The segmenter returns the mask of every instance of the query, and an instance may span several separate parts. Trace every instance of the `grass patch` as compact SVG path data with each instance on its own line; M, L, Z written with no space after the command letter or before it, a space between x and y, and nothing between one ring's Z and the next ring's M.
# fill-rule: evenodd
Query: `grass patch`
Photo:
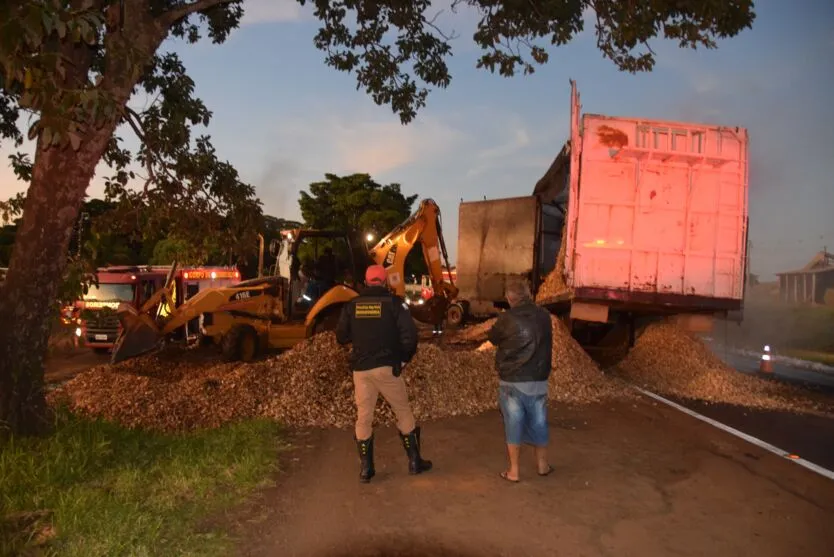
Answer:
M787 349L783 351L783 355L799 359L823 364L831 366L834 366L834 353L795 349Z
M834 307L791 305L773 302L744 304L744 320L740 325L730 324L717 328L713 336L720 340L725 340L728 344L755 350L760 349L765 345L771 345L777 353L787 354L791 351L799 351L811 353L834 353Z
M200 527L203 520L242 501L255 490L269 484L280 447L278 425L266 420L253 420L189 434L169 435L126 429L112 423L82 419L61 410L53 435L42 439L13 439L0 445L0 555L116 556L121 555L227 555L232 541L224 532Z

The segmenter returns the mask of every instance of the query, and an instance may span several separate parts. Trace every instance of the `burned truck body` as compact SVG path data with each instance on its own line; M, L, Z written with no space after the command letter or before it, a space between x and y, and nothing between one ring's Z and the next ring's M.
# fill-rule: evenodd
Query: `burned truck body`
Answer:
M571 137L543 177L536 183L532 196L460 203L458 250L458 282L460 297L472 316L489 316L504 307L503 287L514 275L528 278L539 303L574 320L590 323L617 323L624 317L674 315L689 328L711 328L712 316L741 312L747 273L748 188L747 133L744 128L586 114L579 116L579 97L572 82Z

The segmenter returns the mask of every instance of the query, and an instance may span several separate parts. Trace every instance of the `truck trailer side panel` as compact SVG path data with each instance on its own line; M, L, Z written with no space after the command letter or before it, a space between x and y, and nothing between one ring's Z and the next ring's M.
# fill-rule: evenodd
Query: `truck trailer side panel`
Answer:
M577 297L628 298L672 305L687 305L687 300L712 299L720 309L737 309L742 303L745 273L747 212L747 133L745 129L652 120L620 118L586 114L582 121L579 173L572 169L570 212L568 218L569 259L568 279Z
M504 287L508 279L520 276L530 280L534 278L534 270L537 264L537 253L541 211L538 199L531 196L514 198L467 202L462 202L459 207L459 221L457 262L459 298L466 300L475 307L480 301L490 306L496 302L504 302Z

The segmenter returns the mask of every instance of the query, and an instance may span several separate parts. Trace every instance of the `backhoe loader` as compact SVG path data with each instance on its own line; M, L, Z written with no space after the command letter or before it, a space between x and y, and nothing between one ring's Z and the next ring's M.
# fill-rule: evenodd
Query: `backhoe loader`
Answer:
M263 239L260 244L259 277L227 287L204 289L175 309L170 302L175 263L164 286L145 302L139 310L127 304L120 305L117 314L122 325L122 332L114 347L111 362L116 363L154 350L168 335L193 319L202 317L201 333L203 341L219 345L226 360L250 361L265 350L287 349L319 332L335 329L343 305L357 295L366 267L372 263L383 265L387 270L390 287L396 295L403 296L405 291L404 268L406 257L417 242L421 243L435 294L424 306L411 306L411 313L417 320L433 324L442 322L458 289L443 277L441 255L449 269L448 257L441 230L439 208L433 200L425 199L414 214L384 237L371 249L344 232L301 229L281 231L281 241L273 241L269 247L276 260L270 276L262 276ZM163 304L173 307L168 314L152 316L150 310ZM308 256L324 261L331 257L331 265L315 270ZM342 255L340 265L334 251ZM318 257L322 246L326 256Z

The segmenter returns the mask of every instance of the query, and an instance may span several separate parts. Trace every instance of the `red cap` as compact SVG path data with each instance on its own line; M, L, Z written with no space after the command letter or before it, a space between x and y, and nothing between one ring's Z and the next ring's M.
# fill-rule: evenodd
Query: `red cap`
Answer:
M380 265L372 265L367 268L365 275L365 284L383 284L387 278L387 273L384 267Z

